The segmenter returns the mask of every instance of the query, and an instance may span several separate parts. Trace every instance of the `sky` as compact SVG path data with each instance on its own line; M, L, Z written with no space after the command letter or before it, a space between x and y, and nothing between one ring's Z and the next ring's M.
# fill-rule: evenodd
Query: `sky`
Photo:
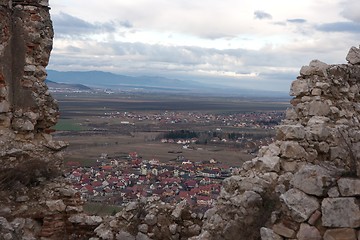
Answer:
M331 64L346 63L345 57L351 46L360 46L360 0L354 0L225 0L56 0L51 0L50 5L55 34L54 45L48 69L64 71L82 71L97 70L133 76L142 76L146 75L204 82L210 84L219 84L235 88L281 91L288 91L291 83L298 76L301 66L308 65L311 60L316 59Z

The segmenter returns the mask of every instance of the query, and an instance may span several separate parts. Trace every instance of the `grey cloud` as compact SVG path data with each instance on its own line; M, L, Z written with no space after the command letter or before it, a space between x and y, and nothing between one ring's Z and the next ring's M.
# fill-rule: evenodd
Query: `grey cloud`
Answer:
M56 31L56 33L63 34L68 34L70 35L74 34L78 34L90 32L94 30L94 26L92 24L85 21L81 19L77 18L65 13L62 12L56 15L53 15L52 19L54 24L54 27Z
M308 22L304 19L297 18L295 19L287 19L286 21L290 23L300 23L300 24Z
M80 53L82 52L82 49L74 46L68 46L64 49L69 52Z
M281 22L277 21L279 22L273 22L274 25L285 26L288 24L285 22Z
M113 22L113 21L101 23L101 22L90 23L79 18L73 16L66 13L61 12L58 14L54 14L52 17L53 22L55 31L58 36L68 36L79 37L83 35L101 33L108 32L106 33L111 33L116 31L118 27L132 28L132 24L128 21Z
M261 19L259 20L266 19L272 19L272 15L263 11L258 10L254 12L254 18L257 19Z
M328 23L319 25L316 27L317 30L325 32L345 32L360 33L360 23L350 22L336 22L332 23Z
M347 19L352 21L360 23L360 13L359 15L360 9L360 2L357 0L346 0L341 2L339 7L343 9L341 12L341 15Z
M84 70L89 69L107 71L129 75L152 75L185 79L217 81L227 79L238 83L248 81L248 83L261 84L258 88L264 87L268 82L272 89L277 90L281 89L287 90L291 81L295 79L298 73L299 67L299 62L308 63L313 56L308 56L313 49L296 52L290 50L268 49L255 50L237 49L228 49L222 50L210 48L204 48L192 46L166 46L158 44L154 44L121 42L118 41L109 43L90 43L84 41L81 51L73 54L72 49L64 49L61 51L54 51L50 67L55 69L78 70ZM259 75L254 78L245 76L240 79L235 77L212 74L212 73L231 72L245 75L255 73ZM96 62L92 57L88 57L92 55L97 55ZM89 47L89 43L91 47L91 53ZM82 45L77 44L77 47ZM63 54L56 54L60 52Z
M126 20L124 21L120 21L120 25L126 28L133 28L133 25L130 21Z

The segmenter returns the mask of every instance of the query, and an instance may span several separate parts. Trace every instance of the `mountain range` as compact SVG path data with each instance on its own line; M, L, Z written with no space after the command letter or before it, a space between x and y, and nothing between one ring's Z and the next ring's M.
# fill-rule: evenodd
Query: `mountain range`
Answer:
M136 77L124 75L120 75L108 72L98 71L64 71L48 70L48 75L47 80L51 82L51 84L70 84L74 87L84 85L84 87L97 88L103 88L121 90L128 90L172 92L196 94L225 95L235 95L247 97L247 96L286 97L287 93L281 92L263 91L228 87L220 85L206 84L194 81L173 79L156 76L142 76Z

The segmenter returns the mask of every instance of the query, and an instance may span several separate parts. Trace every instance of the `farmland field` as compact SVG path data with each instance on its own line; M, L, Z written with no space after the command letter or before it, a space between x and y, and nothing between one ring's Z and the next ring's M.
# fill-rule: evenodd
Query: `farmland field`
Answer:
M211 121L201 123L181 121L175 124L166 124L161 121L148 118L123 119L123 115L130 112L135 116L151 116L171 113L175 115L186 116L191 113L201 115L213 114L226 115L241 113L274 112L283 112L288 106L288 99L247 99L235 98L195 96L124 93L113 94L97 93L57 93L53 96L58 100L61 113L61 117L56 127L55 138L67 141L70 145L65 152L65 161L78 161L85 165L90 165L96 161L102 153L112 157L125 159L129 152L137 152L145 159L157 159L163 162L169 161L181 156L194 161L200 161L214 159L230 165L239 165L255 156L231 144L206 144L202 143L192 144L190 148L184 149L182 145L177 144L161 143L158 138L167 131L190 130L200 133L206 133L220 128L223 133L251 134L255 139L257 135L274 136L274 130L222 125Z

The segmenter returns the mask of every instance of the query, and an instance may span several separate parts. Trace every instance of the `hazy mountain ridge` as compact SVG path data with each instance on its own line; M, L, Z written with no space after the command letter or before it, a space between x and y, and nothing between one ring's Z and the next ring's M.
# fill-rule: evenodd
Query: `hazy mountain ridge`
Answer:
M287 97L287 93L281 92L266 91L262 90L244 89L219 85L207 84L189 80L181 80L155 76L143 76L135 77L124 75L120 75L108 72L98 71L65 71L67 72L52 70L48 70L48 80L59 83L74 84L80 84L91 87L118 89L141 89L149 91L162 91L203 94L218 95L230 95L258 97Z
M192 81L184 81L155 76L147 76L133 77L131 76L114 74L109 72L97 71L74 71L64 72L52 70L48 70L48 79L60 83L77 83L86 85L91 86L106 87L113 86L111 87L120 86L136 86L159 87L163 87L167 88L171 87L176 88L180 88L201 87L203 84Z
M48 87L52 88L65 89L65 88L70 89L78 90L89 91L93 89L89 87L82 84L76 84L60 83L52 81L47 79L46 81L45 81Z

